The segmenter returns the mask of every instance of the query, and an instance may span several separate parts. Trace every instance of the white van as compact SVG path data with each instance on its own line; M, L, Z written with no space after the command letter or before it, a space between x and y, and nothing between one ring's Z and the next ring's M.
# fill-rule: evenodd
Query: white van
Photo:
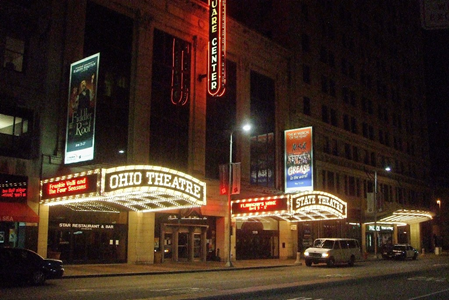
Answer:
M358 240L347 238L320 238L314 241L314 246L306 249L304 253L306 266L311 266L312 264L325 263L330 267L337 263L346 263L350 266L354 265L355 261L361 260L361 252Z

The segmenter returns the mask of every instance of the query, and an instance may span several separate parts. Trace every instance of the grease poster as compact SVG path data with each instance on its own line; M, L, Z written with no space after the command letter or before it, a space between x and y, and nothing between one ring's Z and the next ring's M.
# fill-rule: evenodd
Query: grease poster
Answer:
M284 172L285 180L285 193L308 191L313 190L313 140L312 127L298 128L300 129L287 130L284 132L285 150L285 168Z

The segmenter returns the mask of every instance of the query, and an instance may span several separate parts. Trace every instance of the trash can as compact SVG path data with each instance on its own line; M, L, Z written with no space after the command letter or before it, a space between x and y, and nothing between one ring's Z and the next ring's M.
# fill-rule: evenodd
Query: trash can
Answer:
M435 255L440 255L442 251L442 247L435 247Z

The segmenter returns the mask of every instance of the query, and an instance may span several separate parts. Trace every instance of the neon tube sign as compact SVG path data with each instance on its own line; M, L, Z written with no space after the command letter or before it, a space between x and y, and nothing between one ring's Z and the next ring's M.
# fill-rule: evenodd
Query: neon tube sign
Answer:
M209 0L209 40L208 63L208 92L211 96L218 97L222 96L225 92L226 74L226 0Z

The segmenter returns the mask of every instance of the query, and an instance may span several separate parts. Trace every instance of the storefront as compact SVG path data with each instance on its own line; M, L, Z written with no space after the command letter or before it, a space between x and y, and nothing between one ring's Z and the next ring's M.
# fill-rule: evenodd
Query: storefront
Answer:
M363 230L365 239L362 243L367 252L375 252L375 245L378 247L377 252L385 246L390 244L405 243L410 244L416 249L428 248L426 241L431 238L431 232L425 229L424 223L433 219L435 214L432 212L423 210L408 208L401 208L397 205L389 204L383 212L374 220L372 216L368 215L369 221L364 224ZM377 245L375 239L377 234Z
M5 174L0 174L0 247L10 247L35 248L36 243L35 238L37 235L37 224L39 221L39 217L31 208L27 203L28 187L28 178L25 176L20 176Z
M207 247L212 238L208 238L209 222L213 220L194 213L194 208L205 205L205 183L179 171L156 166L138 165L94 170L41 180L41 205L48 210L49 220L47 230L47 256L56 257L70 263L95 263L150 262L158 260L158 254L172 245L176 245L168 251L172 259L206 259L208 252Z
M294 256L299 251L311 244L317 232L325 233L326 236L337 236L341 233L341 229L347 216L347 203L332 194L318 191L312 191L293 194L285 194L268 197L251 198L232 201L232 216L236 221L236 259L243 259L280 258Z

